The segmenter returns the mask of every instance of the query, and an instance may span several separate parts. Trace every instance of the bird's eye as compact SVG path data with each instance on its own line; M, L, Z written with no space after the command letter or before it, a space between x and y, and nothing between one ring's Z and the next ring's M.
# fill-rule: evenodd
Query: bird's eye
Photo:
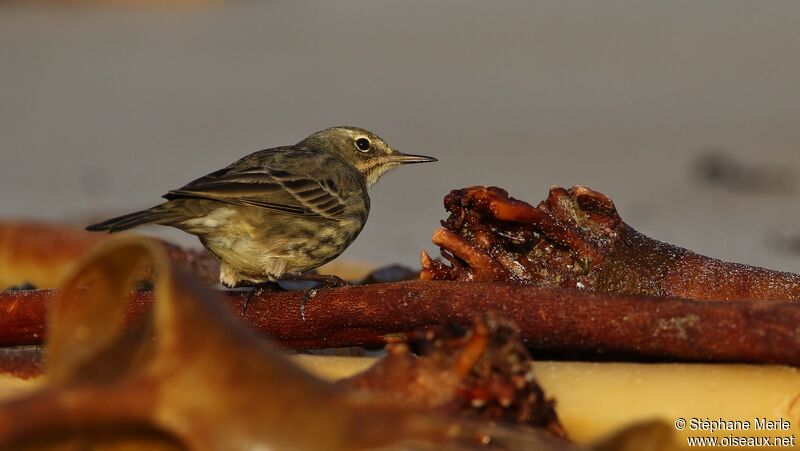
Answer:
M371 149L371 145L370 141L366 138L361 137L363 138L358 138L355 142L356 147L361 151L363 152L367 152Z

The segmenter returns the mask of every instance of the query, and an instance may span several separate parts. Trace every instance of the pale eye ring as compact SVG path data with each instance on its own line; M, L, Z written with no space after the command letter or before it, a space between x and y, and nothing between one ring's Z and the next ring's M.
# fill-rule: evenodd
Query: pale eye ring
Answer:
M371 144L369 140L366 138L363 137L356 139L355 144L358 149L362 152L368 152L371 148Z

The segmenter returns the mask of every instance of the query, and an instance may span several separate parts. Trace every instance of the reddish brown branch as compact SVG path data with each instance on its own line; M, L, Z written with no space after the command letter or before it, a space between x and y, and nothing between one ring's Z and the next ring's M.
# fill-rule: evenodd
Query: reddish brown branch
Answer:
M26 346L22 347L0 347L0 375L9 375L21 379L26 379L41 375L43 368L43 348L40 346Z
M611 200L601 193L579 185L570 189L552 188L547 198L536 207L510 197L501 188L476 186L451 192L445 199L445 207L451 215L433 235L433 242L442 249L442 254L453 266L432 260L426 253L422 255L423 278L429 280L502 281L545 287L575 287L605 292L669 296L707 300L800 300L800 275L726 262L699 255L685 249L663 243L644 236L623 222Z
M287 347L302 349L362 345L378 345L404 338L407 332L448 322L468 326L476 312L497 311L518 324L522 338L532 349L557 355L617 358L768 363L800 365L800 335L796 332L800 319L800 304L776 301L750 302L744 301L710 302L544 288L498 283L430 282L417 281L321 290L305 307L305 321L300 315L303 292L262 293L251 300L245 318L254 328L273 337ZM45 307L54 292L42 291L0 293L0 345L38 343L43 335ZM151 292L135 293L127 320L140 317L152 301ZM246 292L225 292L227 302L234 312L241 312Z

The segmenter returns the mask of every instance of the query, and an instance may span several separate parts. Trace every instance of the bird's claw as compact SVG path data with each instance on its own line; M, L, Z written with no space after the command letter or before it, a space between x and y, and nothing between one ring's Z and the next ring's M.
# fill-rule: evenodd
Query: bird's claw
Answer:
M241 312L241 315L244 316L246 312L249 305L251 299L253 295L260 295L262 291L262 289L258 288L252 288L254 289L250 290L245 298Z
M306 303L315 297L318 293L318 288L312 288L307 290L304 294L300 304L300 312L302 320L304 321L306 320L305 315L305 307Z
M305 307L306 303L315 297L320 289L334 288L338 288L351 285L350 284L337 276L333 275L326 275L324 276L319 276L315 279L319 281L319 285L313 288L306 290L301 300L300 311L302 320L305 321Z
M268 284L257 285L251 290L250 290L245 298L241 312L241 315L244 316L246 312L250 302L253 297L257 297L266 292L271 291L280 291L280 286L275 283L266 283Z

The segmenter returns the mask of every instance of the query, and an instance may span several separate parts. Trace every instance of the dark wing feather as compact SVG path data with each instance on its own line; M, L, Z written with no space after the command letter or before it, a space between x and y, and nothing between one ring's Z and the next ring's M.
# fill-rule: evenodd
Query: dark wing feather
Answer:
M288 149L281 152L262 153L247 157L228 167L196 180L177 190L171 191L163 197L168 199L185 198L200 198L240 205L267 209L283 214L330 219L342 219L347 205L345 195L336 188L341 186L342 172L335 169L344 164L334 157L304 150L294 150ZM349 168L344 168L347 174Z

